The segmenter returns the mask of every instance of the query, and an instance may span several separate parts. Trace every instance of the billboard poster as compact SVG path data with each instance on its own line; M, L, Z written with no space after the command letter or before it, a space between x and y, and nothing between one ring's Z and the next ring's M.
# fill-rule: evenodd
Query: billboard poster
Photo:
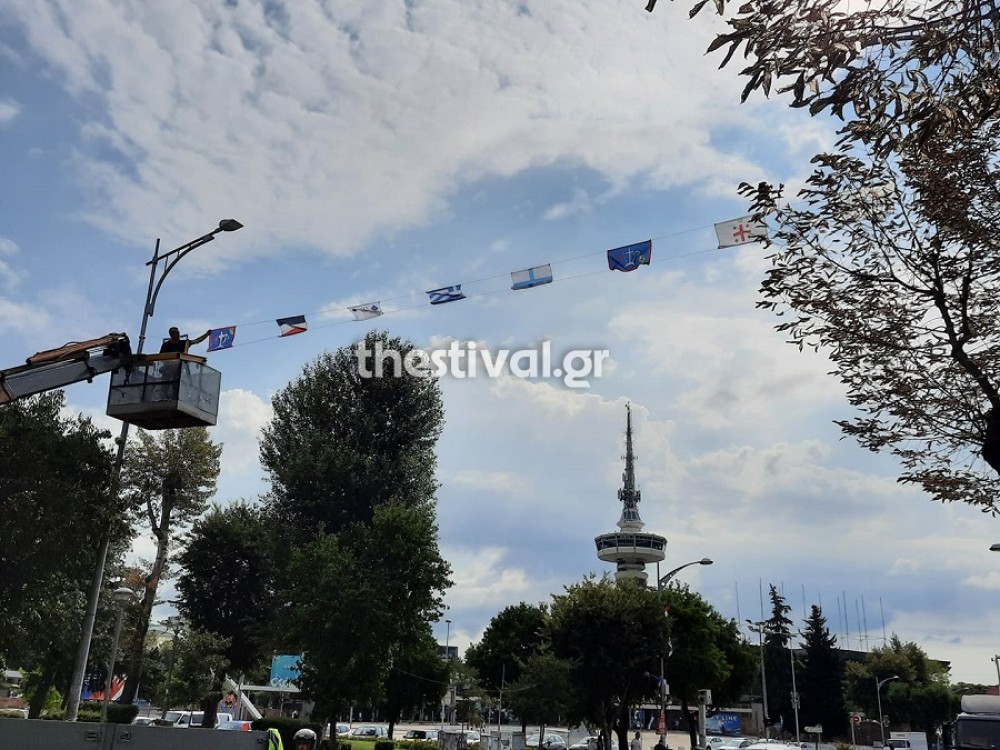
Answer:
M295 687L295 682L298 676L299 668L300 655L275 655L272 659L270 678L270 683L272 687L286 687L290 686Z
M727 712L718 712L706 717L706 731L709 734L722 735L738 735L742 733L742 729L739 714Z

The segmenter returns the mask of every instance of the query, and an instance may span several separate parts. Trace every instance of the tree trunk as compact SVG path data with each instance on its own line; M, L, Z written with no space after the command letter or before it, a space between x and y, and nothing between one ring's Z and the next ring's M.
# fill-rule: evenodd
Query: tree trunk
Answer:
M28 718L35 719L39 718L41 712L44 707L49 690L52 686L55 678L56 668L53 664L47 662L40 675L35 690L29 705L29 711Z
M153 532L157 539L157 553L150 573L144 580L144 593L141 612L134 636L130 644L126 683L119 703L131 704L135 702L142 673L145 642L162 572L166 564L169 546L170 518L173 506L171 493L165 492L162 499L160 519L158 524L153 527Z

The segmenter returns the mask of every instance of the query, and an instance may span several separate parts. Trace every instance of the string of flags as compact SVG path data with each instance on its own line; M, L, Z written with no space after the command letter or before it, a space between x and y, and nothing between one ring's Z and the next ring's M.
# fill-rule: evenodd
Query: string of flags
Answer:
M751 216L744 216L735 219L714 224L718 242L718 250L746 244L767 238L767 227L762 221L754 221ZM644 241L606 250L609 271L631 272L651 263L653 240ZM511 289L517 291L549 284L555 281L550 262L538 266L511 272ZM439 305L466 299L461 283L426 291L430 305ZM231 348L234 344L237 326L233 325L210 330L208 352ZM305 332L309 328L304 314L276 319L279 330L279 337L287 337ZM348 308L356 322L370 320L385 314L380 302L370 302Z

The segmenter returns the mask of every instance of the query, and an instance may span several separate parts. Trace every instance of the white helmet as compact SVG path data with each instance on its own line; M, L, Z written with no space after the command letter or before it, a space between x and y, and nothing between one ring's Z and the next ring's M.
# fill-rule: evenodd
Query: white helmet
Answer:
M310 744L310 748L315 748L316 746L317 735L312 729L306 728L302 728L296 732L293 738L293 742L296 743L301 740L308 740Z

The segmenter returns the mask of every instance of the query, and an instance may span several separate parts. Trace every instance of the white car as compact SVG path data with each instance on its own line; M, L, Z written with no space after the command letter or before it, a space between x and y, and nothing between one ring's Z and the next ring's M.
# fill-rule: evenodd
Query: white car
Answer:
M542 750L567 750L565 739L560 735L552 733L552 734L547 733L541 743ZM539 747L539 735L535 734L527 737L525 741L526 747Z
M598 736L586 736L569 746L568 750L596 750L597 748ZM618 744L616 739L612 737L611 750L618 750Z
M349 736L355 738L388 738L388 733L386 727L375 725L365 725L354 728L351 732Z

